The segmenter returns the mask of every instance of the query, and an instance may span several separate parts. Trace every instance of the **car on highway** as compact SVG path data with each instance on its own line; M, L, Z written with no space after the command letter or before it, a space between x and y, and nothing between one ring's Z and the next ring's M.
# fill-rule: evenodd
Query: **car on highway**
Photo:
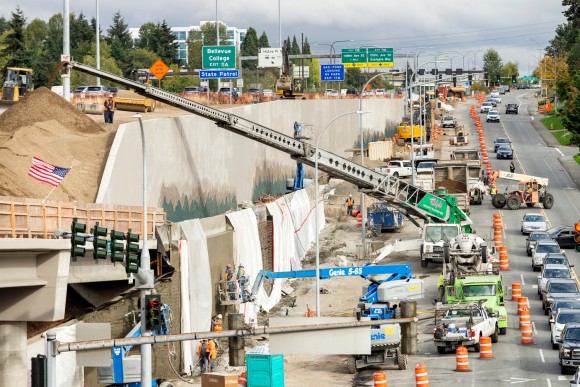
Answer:
M487 100L491 101L496 103L496 106L500 104L502 99L500 95L496 95L498 96L494 96L487 98Z
M551 307L549 313L549 319L553 319L552 318L558 310L563 308L574 309L579 309L580 311L580 300L576 299L569 299L563 298L565 299L555 299L554 302Z
M506 89L503 85L502 87L500 87L498 91L499 93L499 95L505 95L506 91Z
M348 88L346 91L346 95L354 96L358 96L359 94L358 90L355 88Z
M457 123L455 118L453 116L449 115L448 116L444 116L444 117L442 120L441 126L444 128L448 127L453 128L455 128Z
M496 158L499 159L513 159L513 150L511 146L512 145L502 145L497 149L496 154Z
M545 231L537 231L535 232L531 232L527 238L526 239L526 251L528 256L532 256L532 247L535 246L538 240L549 240L553 239L551 238L549 233Z
M542 267L541 274L537 277L538 287L537 292L541 300L546 292L546 284L549 279L554 278L571 278L571 271L569 267L565 265L559 264L552 264L546 265L546 264Z
M274 95L274 93L272 89L265 89L264 88L263 93L264 98L272 98ZM338 92L337 93L338 95Z
M364 90L363 93L363 97L368 96L372 96L374 95L374 91L371 89L367 90Z
M549 253L560 253L561 251L558 244L554 240L547 241L549 240L540 240L532 249L532 268L534 271L539 270L544 263L545 256Z
M576 309L560 308L553 316L549 321L550 325L551 333L551 341L553 349L558 349L559 345L557 339L560 335L563 330L564 326L569 323L580 323L580 310Z
M498 147L502 145L511 144L511 142L509 139L501 137L499 137L494 140L494 152L497 152Z
M518 114L519 107L517 104L513 103L509 103L505 105L506 109L506 112L504 113L508 114L513 113Z
M555 299L560 299L565 298L572 299L576 299L580 298L580 291L576 282L574 279L554 278L548 280L546 284L546 292L542 294L542 307L547 315Z
M491 102L487 101L484 101L481 106L480 111L480 113L486 113L490 111L494 106Z
M377 96L385 96L387 94L385 89L376 89L375 94Z
M561 369L561 373L564 374L575 371L576 367L580 366L580 323L570 323L565 325L565 326L557 340L560 345L559 354L559 362Z
M494 98L495 97L499 97L500 93L499 90L494 90L496 91L492 91L490 94L490 97Z
M538 213L528 213L523 216L521 223L521 230L522 234L528 234L532 232L539 231L547 231L547 223L546 219L542 214Z
M493 107L497 107L498 103L496 99L492 97L488 97L484 102L486 102L490 103Z
M339 93L338 90L332 89L326 89L325 94L326 97L335 98L339 97Z
M562 252L558 253L548 253L544 258L543 263L544 265L549 264L561 264L566 266L570 268L575 266L569 263L568 259L564 253L565 252Z
M263 94L262 89L258 88L249 88L248 92L253 98L257 99L261 99L263 96Z
M486 120L488 122L500 122L500 115L498 111L494 110L490 110L487 115Z
M574 227L568 226L556 226L556 227L549 229L548 232L551 238L555 240L560 246L562 248L570 248L574 249L576 244L575 239L576 233Z

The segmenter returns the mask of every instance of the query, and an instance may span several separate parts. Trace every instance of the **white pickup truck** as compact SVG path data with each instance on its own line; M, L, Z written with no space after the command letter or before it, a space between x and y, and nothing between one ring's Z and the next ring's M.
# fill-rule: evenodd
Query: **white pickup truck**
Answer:
M483 303L475 302L463 304L437 304L435 316L434 341L439 354L445 353L447 349L455 349L459 346L473 347L476 353L480 351L480 338L486 336L491 338L492 343L497 343L499 335L498 320L498 311L488 315L488 310L484 307Z
M456 127L456 119L452 116L444 116L444 118L442 120L442 124L441 124L443 128L449 127L454 128Z
M375 171L383 174L395 177L403 177L412 176L412 172L413 170L411 161L407 160L391 160L386 167L375 168Z

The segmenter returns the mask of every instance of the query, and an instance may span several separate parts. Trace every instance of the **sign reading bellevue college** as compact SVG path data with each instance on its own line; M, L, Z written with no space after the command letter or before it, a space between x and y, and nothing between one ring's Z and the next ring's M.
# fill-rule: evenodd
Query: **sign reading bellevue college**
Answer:
M202 69L232 69L236 68L236 51L235 46L202 46Z

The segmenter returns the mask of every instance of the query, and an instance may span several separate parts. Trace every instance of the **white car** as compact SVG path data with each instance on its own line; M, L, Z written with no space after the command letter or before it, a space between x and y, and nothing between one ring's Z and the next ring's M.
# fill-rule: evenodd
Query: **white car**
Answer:
M486 122L491 122L489 121L495 122L499 122L500 120L500 116L499 112L494 110L490 110L488 113L486 118Z
M370 96L374 95L374 91L371 89L369 90L364 90L363 95L364 96Z
M490 93L490 97L495 98L500 96L500 92L498 91L493 91Z
M329 97L338 97L339 95L338 91L333 89L327 89L325 93L326 96Z
M548 253L557 253L561 252L559 245L555 241L541 240L532 248L532 269L535 271L543 266L543 261L545 257Z
M480 113L486 113L493 109L493 105L492 103L488 101L484 101L481 106L480 111Z
M538 294L542 300L542 293L546 293L546 284L549 279L554 278L571 278L571 274L570 269L568 266L561 264L547 264L542 267L541 274L537 277L538 283Z
M580 323L580 310L576 309L560 308L553 317L550 321L551 331L551 341L553 349L559 349L559 345L555 338L559 338L562 331L567 323Z
M523 216L521 223L521 230L522 234L528 234L532 232L541 231L547 231L547 223L545 218L542 214L536 213L528 213Z
M383 96L387 94L385 89L376 89L375 94L375 95L379 96Z

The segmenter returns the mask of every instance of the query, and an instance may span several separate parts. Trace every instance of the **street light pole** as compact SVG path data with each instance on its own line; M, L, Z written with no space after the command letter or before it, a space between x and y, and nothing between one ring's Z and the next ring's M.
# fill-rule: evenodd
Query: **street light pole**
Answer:
M345 116L354 114L358 114L362 115L368 112L357 111L351 111L337 116L327 123L318 136L316 144L315 165L315 192L314 196L315 204L315 231L316 239L315 237L316 251L316 317L320 317L320 260L319 231L319 215L318 211L319 191L318 164L319 154L318 156L319 143L324 133L329 126L337 120Z
M334 41L330 46L330 52L331 56L334 51L334 44L338 43L347 42L353 42L353 40L351 39L347 40L342 40ZM335 58L332 57L331 60L333 61L330 63L335 63Z
M145 297L150 294L153 287L153 275L150 268L150 257L148 247L147 192L146 148L143 122L141 114L135 114L132 118L137 118L139 122L142 144L142 155L143 159L142 163L143 177L143 233L142 237L143 245L140 258L140 273L136 276L139 284L140 292L141 331L141 337L152 336L151 331L147 329L147 317L146 312ZM140 352L141 354L141 387L152 387L152 348L151 344L141 344Z

